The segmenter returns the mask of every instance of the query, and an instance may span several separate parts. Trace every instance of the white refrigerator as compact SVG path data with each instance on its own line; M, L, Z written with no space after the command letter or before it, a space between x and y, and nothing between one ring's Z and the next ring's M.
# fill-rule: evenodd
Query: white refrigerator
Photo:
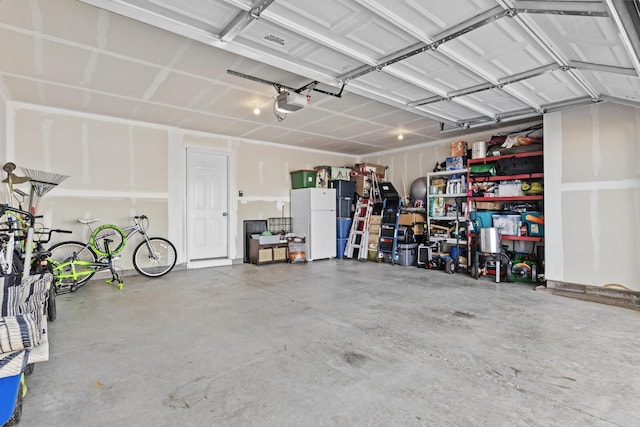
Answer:
M316 259L336 258L336 190L332 188L303 188L291 190L290 208L291 212L292 232L306 238L306 257L309 262Z

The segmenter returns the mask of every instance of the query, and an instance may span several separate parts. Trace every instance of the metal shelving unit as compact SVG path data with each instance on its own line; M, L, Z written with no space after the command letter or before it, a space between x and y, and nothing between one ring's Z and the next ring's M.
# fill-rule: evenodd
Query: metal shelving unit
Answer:
M446 244L456 246L460 254L459 247L467 247L467 240L459 237L463 225L466 230L467 214L462 208L462 202L467 200L468 176L468 168L440 171L427 174L426 219L425 233L429 236L429 241L440 241ZM447 236L439 237L434 237L432 231L438 228L445 232ZM445 181L444 188L434 185L434 181L440 179ZM454 211L446 210L447 205L456 207ZM458 263L457 267L467 267L467 264ZM442 205L442 212L440 206Z

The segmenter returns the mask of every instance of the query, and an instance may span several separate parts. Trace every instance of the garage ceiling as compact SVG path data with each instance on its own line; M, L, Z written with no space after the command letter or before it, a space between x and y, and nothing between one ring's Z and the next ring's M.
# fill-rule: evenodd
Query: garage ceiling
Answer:
M640 0L566 1L464 0L431 1L405 0L80 0L4 0L0 1L0 92L9 100L77 110L232 136L356 155L363 155L444 138L443 134L462 135L477 128L539 118L544 113L607 100L640 106ZM274 96L285 89L310 95L310 105L291 114L273 113ZM262 109L261 115L253 115L255 105Z

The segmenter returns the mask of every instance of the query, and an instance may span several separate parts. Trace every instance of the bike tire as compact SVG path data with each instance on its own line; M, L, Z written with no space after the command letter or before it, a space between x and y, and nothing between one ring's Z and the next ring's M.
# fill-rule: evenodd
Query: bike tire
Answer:
M119 253L124 249L126 242L126 236L123 230L117 226L108 224L101 226L95 229L90 238L90 245L94 252L100 256L112 256ZM110 240L107 250L106 243L107 245L106 239Z
M76 258L90 262L96 262L98 258L92 248L81 242L73 241L65 241L53 245L49 250L51 253L51 258L58 264L66 261L76 254ZM76 285L83 284L91 278L95 272L81 276L75 283ZM58 285L64 284L73 285L74 281L70 278L62 279ZM90 270L90 267L77 266L75 271L83 271Z
M145 239L135 249L133 253L133 266L138 273L144 276L152 278L160 277L170 272L174 267L177 260L177 252L174 245L168 239L157 237L149 237L148 241L152 251L151 253Z
M52 322L56 320L57 316L56 295L55 289L55 285L52 281L50 288L48 292L48 296L46 302L46 313L48 321Z
M11 417L3 425L3 427L11 426L15 425L19 423L22 416L23 404L23 399L24 387L21 380L18 390L18 393L16 397L16 401L14 407Z

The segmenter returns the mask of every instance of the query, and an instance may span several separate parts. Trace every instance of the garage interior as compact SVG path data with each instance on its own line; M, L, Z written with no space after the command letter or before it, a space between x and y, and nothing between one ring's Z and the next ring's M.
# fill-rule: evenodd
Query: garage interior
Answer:
M72 230L72 240L89 241L89 231L79 218L124 225L135 215L148 214L151 234L168 238L177 247L177 267L167 275L155 280L136 275L128 246L118 262L126 277L123 291L94 279L86 288L58 296L58 319L48 325L49 359L28 376L21 425L429 425L637 425L638 363L637 345L640 233L640 4L637 0L569 1L462 0L424 3L409 1L169 0L2 0L0 10L0 161L69 177L37 203L42 226ZM449 157L452 143L464 141L468 146L542 124L544 155L544 283L515 283L414 267L332 257L301 263L252 264L245 262L245 221L291 217L292 172L364 164L384 165L384 179L408 202L411 184ZM203 218L197 208L198 172L208 160L219 163L218 175L207 176L219 204ZM285 92L304 99L298 111L279 111L277 97ZM15 202L3 187L4 203Z

